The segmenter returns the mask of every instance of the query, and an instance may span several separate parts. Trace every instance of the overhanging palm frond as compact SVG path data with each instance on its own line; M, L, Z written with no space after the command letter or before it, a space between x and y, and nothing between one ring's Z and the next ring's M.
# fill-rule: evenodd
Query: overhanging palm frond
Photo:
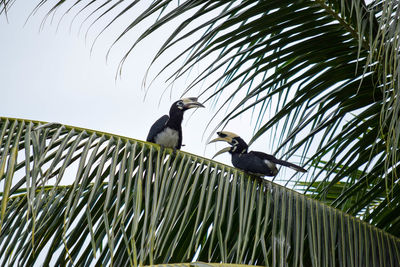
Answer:
M158 145L94 131L55 124L46 124L25 120L2 118L0 122L0 165L2 186L1 205L0 260L3 265L31 265L39 261L45 265L69 265L86 266L92 264L121 266L193 261L216 262L257 265L324 266L393 266L400 261L400 239L341 212L286 188L267 181L261 181L231 167L181 151L172 156L169 150L161 151ZM68 177L74 178L71 185L59 185Z

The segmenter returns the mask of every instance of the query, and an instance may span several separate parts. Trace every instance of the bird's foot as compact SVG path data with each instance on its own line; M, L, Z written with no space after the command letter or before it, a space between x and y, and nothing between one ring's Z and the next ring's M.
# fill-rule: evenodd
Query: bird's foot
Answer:
M255 180L259 181L261 183L265 181L265 178L264 180L263 175L251 173L249 173L251 176L255 178Z

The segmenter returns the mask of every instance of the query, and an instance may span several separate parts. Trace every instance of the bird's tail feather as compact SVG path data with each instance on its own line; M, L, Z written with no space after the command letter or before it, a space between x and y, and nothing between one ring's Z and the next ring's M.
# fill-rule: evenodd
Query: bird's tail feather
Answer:
M303 168L299 166L292 164L291 166L287 166L290 168L296 171L300 172L304 172L304 173L308 171Z
M296 171L301 172L308 172L305 169L299 166L289 162L277 159L276 163L290 168Z

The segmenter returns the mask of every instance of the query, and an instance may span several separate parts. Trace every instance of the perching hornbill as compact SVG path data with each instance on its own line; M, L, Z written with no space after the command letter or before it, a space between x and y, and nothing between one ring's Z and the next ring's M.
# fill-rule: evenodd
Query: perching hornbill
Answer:
M254 151L248 151L248 145L242 138L235 134L227 131L217 132L219 137L209 142L225 141L232 145L217 152L214 157L223 153L228 152L232 155L232 162L233 166L246 172L260 176L273 176L277 175L278 171L276 164L288 167L300 172L306 172L306 170L301 167L296 165L276 158L272 155L267 154L262 152Z
M158 119L151 127L147 137L146 141L156 143L164 147L176 149L180 149L182 144L182 130L181 123L183 119L184 110L185 111L191 108L204 107L201 103L197 102L197 98L193 97L183 98L173 103L171 107L169 112L169 116L165 115Z

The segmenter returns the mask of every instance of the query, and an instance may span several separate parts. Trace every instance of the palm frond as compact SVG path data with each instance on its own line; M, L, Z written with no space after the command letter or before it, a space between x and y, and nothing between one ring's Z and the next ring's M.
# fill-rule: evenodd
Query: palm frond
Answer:
M195 261L258 265L327 266L391 266L400 261L400 240L379 229L317 201L274 183L251 176L231 167L181 151L161 150L158 145L128 138L74 127L19 119L1 118L0 123L0 165L2 186L1 203L0 261L2 265L17 265L30 266L39 262L43 265L75 265L79 266L98 265L147 265Z
M254 265L233 264L219 263L215 263L197 262L192 262L190 263L181 263L163 264L158 264L154 267L165 267L169 266L174 267L250 267Z
M218 112L226 110L227 114L217 126L223 127L246 111L258 114L253 141L263 135L274 136L276 152L280 157L289 157L298 153L307 165L317 161L328 163L321 169L316 169L313 176L308 177L310 185L319 180L326 188L320 192L324 194L339 182L346 182L353 171L361 171L360 177L331 204L341 209L351 199L354 192L364 192L352 210L352 214L358 214L367 205L367 201L385 194L385 199L376 211L361 216L400 237L398 217L390 215L396 212L400 202L398 196L400 122L399 109L399 31L398 1L384 0L366 1L361 0L343 1L336 0L294 1L279 0L263 1L182 1L156 0L146 3L145 8L138 16L131 18L116 40L120 41L147 19L154 18L154 23L136 39L121 61L121 66L137 44L173 20L181 18L187 18L171 32L170 36L160 47L152 66L165 54L181 43L189 41L188 45L159 72L168 73L169 81L188 75L194 66L201 66L201 71L193 77L187 92L205 82L202 93L210 102L213 98L218 104ZM96 1L97 7L87 16L96 17L92 23L99 23L99 19L116 12L100 33L137 6L138 0L128 2ZM57 1L49 9L49 15L62 7L69 12L85 1ZM184 66L175 67L180 60L184 60ZM92 7L93 0L81 8ZM38 9L48 1L39 1ZM1 1L4 10L6 1Z

